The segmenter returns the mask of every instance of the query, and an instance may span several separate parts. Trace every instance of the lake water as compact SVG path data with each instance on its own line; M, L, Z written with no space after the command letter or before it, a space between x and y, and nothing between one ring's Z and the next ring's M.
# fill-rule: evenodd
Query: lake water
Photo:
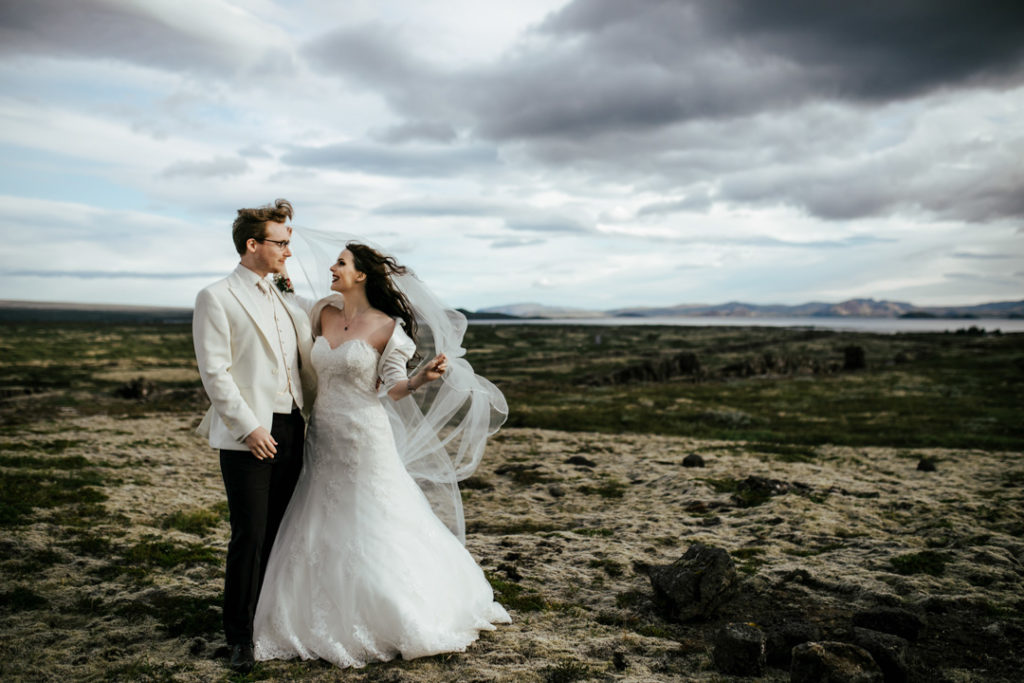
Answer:
M973 326L991 332L998 330L1004 333L1024 333L1024 319L944 319L828 317L755 318L733 317L666 317L635 317L492 320L470 320L470 324L487 325L524 324L613 326L642 325L691 326L782 327L867 332L884 334L905 333L934 333L953 332Z

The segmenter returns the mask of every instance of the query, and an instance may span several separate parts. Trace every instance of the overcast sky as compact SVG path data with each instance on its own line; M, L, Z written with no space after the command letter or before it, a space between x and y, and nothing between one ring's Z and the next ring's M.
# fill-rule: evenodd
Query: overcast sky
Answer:
M198 289L235 267L229 227L237 209L287 197L296 207L295 225L360 233L392 250L449 303L471 309L521 302L588 308L723 302L790 303L869 297L926 305L970 304L1024 297L1024 3L927 0L848 3L805 1L439 0L3 0L0 4L0 278L0 298L190 306Z

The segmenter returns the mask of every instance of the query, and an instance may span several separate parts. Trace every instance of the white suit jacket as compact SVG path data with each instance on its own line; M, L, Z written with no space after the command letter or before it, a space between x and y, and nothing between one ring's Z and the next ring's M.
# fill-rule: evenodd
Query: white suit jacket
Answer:
M259 426L271 430L277 387L279 344L275 342L276 331L267 326L259 311L259 291L236 271L197 294L193 317L193 338L199 373L212 405L196 432L208 437L211 448L248 451L243 439ZM310 357L313 340L308 314L299 308L296 297L283 295L271 285L273 295L279 297L290 317L296 332L303 397L303 412L307 418L315 397L316 380Z

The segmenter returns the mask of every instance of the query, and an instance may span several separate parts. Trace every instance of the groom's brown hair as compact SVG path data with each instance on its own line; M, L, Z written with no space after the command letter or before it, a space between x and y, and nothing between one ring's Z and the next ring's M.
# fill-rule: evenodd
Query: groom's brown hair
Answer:
M232 234L237 253L241 256L245 254L247 241L251 239L261 240L266 237L266 222L271 221L283 223L293 217L293 207L287 199L277 199L271 206L270 204L257 208L244 208L237 211L237 216L233 224Z

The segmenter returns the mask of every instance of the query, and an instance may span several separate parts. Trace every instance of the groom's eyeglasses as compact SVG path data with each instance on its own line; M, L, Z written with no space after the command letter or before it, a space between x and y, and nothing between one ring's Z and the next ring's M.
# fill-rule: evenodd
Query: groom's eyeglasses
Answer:
M283 241L267 239L252 238L259 242L268 242L276 245L283 250L287 248L290 244L290 240L283 240Z

